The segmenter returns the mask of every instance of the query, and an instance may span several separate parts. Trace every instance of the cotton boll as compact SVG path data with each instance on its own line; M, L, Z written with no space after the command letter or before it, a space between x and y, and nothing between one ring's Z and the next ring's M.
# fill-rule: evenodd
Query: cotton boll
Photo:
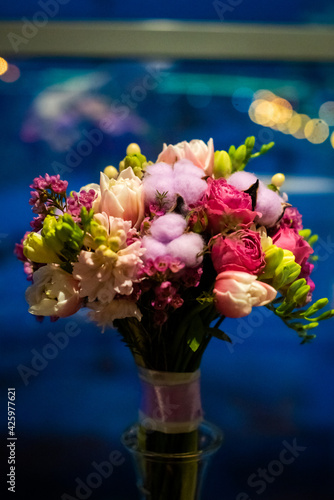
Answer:
M255 209L263 215L258 219L256 219L256 222L268 227L275 225L282 213L283 208L282 203L282 198L275 192L268 188L261 182L260 182L257 194L257 201Z
M143 256L143 260L146 261L150 259L154 260L158 257L159 257L163 256L167 254L167 246L151 237L145 235L142 239L142 245L146 250L144 255Z
M144 198L146 206L152 203L157 203L157 193L167 193L164 199L164 208L168 209L172 206L175 201L176 195L174 188L174 181L172 175L165 176L153 175L144 178L143 186Z
M206 191L207 187L206 181L200 178L196 177L188 176L183 174L178 176L174 180L174 188L175 192L181 196L184 200L187 205L195 204L199 201Z
M184 159L179 161L174 164L174 171L176 176L181 175L188 175L194 177L194 176L200 178L204 177L205 175L204 171L200 168L194 165L191 161Z
M186 219L181 215L174 213L170 213L156 219L151 226L151 233L154 239L159 241L163 243L167 243L182 235L187 225Z
M239 172L236 172L231 175L227 180L228 184L232 185L233 186L239 190L242 191L248 190L250 186L257 182L257 177L253 174L248 172L242 171Z
M168 164L163 162L159 162L151 165L148 165L145 170L145 174L156 175L161 176L159 175L166 176L172 176L173 174L173 170L172 166Z
M178 258L188 267L194 267L202 262L203 256L197 257L197 254L203 250L204 244L203 240L199 234L193 233L186 233L170 242L167 246L167 253L173 257Z

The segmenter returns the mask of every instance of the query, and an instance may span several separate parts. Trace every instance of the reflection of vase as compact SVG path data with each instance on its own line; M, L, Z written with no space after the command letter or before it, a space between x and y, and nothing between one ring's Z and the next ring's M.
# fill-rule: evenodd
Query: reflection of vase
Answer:
M141 494L141 500L200 500L201 489L208 463L212 455L219 447L222 441L222 435L219 429L207 422L202 420L202 414L199 387L199 371L192 373L175 373L159 372L140 369L139 373L142 381L142 399L139 414L139 422L127 429L122 436L122 442L132 455L134 460L137 477L137 485Z

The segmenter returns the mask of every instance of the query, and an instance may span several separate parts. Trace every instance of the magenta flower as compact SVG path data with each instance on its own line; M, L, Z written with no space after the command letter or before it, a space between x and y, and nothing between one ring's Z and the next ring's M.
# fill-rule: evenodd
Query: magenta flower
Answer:
M296 207L287 207L280 222L280 227L287 226L292 228L297 232L303 229L302 218L302 216Z
M272 237L273 243L277 246L284 249L289 250L294 254L296 263L302 265L314 251L307 241L298 234L294 229L287 226L282 226Z
M212 255L212 260L215 270L219 273L230 271L234 271L245 272L254 275L259 275L261 271L265 266L265 257L261 245L261 238L259 233L248 229L242 229L228 235L227 237L219 236L213 239Z
M70 197L67 198L67 212L76 220L80 215L81 209L84 207L89 211L92 207L94 201L98 195L96 191L92 189L88 191L82 190L78 193L73 191Z
M228 184L225 179L221 178L216 180L208 179L208 186L207 191L203 200L203 204L208 218L208 226L212 233L216 234L230 228L234 228L239 225L247 225L251 223L258 214L252 210L252 201L250 195L239 190L233 186Z

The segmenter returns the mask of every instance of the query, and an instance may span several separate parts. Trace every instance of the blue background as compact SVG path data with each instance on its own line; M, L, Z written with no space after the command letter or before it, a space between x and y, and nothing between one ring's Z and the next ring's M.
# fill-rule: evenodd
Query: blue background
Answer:
M248 117L249 98L238 98L240 89L268 89L290 100L295 110L315 118L323 101L334 101L334 66L330 64L219 62L154 62L91 60L30 59L13 61L21 71L21 78L13 83L0 82L1 201L0 258L2 286L0 293L1 337L1 430L5 438L7 387L16 387L17 435L17 498L58 499L65 493L75 497L76 477L84 481L93 470L92 463L107 460L112 450L119 450L125 459L89 498L101 500L129 500L137 497L131 462L120 442L120 433L136 419L139 391L134 362L116 332L109 331L102 335L94 325L87 324L83 313L51 324L47 319L41 324L28 314L24 294L27 285L21 264L13 255L13 248L29 227L31 216L28 184L39 174L54 173L55 161L65 167L70 189L77 189L89 182L98 182L99 171L109 164L115 165L123 158L128 142L138 142L147 156L154 161L164 142L171 143L199 138L206 141L212 136L218 149L241 143L248 135L255 135L258 144L275 140L276 146L270 153L251 164L249 168L266 177L280 171L294 178L288 200L303 213L305 225L321 236L316 248L321 258L314 272L315 298L327 296L334 308L333 194L329 182L333 182L333 148L329 141L316 145L255 124ZM334 363L334 319L319 326L316 341L302 347L297 336L261 307L244 320L227 320L222 327L236 339L232 347L215 339L209 346L202 362L202 394L206 418L219 426L225 433L224 444L212 462L203 496L204 500L241 500L243 493L266 500L333 499L332 477L334 462ZM119 2L80 2L80 16L76 1L62 7L62 19L129 18L161 17L218 20L211 2L198 4L183 3L173 9L165 4L126 4ZM253 4L245 1L231 13L230 21L309 22L330 22L330 2L304 3L258 2L257 11ZM260 495L247 482L249 477L278 458L286 443L294 442L305 449ZM100 116L110 113L110 105L117 106L124 93L132 95L131 111L125 119L115 116L115 126L89 154L82 153L86 133L100 128ZM64 332L71 320L81 332L70 340L65 348L48 351L49 333ZM17 2L1 6L2 18L19 18L35 13L36 2ZM134 99L134 88L140 87L149 70L159 74L158 85L141 99ZM23 380L22 365L31 369L35 353L49 353L45 365ZM314 191L301 189L301 180L316 177L325 179L325 188L315 183ZM7 449L2 445L0 455L6 471ZM77 153L76 165L69 163L68 153Z
M160 18L182 20L195 20L235 22L302 23L334 23L334 8L331 0L319 0L315 3L311 0L273 0L269 2L262 0L255 2L244 0L209 1L193 2L187 0L181 3L174 0L168 2L157 2L153 0L148 0L141 2L130 0L126 2L119 0L83 0L79 2L72 0L59 0L59 12L56 20L100 20L113 19L117 20L156 19ZM14 2L2 2L0 14L5 19L20 19L24 16L31 17L40 9L40 4L33 0L18 0ZM48 0L41 0L41 4L45 4Z

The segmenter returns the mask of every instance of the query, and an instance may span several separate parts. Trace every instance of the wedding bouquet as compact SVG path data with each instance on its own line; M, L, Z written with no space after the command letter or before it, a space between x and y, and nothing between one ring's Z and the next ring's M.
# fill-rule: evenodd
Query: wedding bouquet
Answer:
M228 151L214 149L212 138L207 144L199 140L165 146L155 162L147 161L137 144L130 144L118 170L110 166L100 175L100 184L90 184L67 194L68 183L58 175L39 177L33 180L30 204L36 216L31 224L32 229L16 247L16 254L24 263L24 269L32 283L25 293L30 312L40 318L47 316L56 319L70 316L83 307L87 308L89 318L104 330L115 327L133 354L145 387L140 419L154 421L154 432L140 440L143 449L166 451L167 441L161 437L170 434L178 437L178 447L185 451L197 446L194 438L202 415L196 379L202 356L212 336L231 342L229 336L219 328L224 317L239 318L250 314L253 307L266 306L296 332L304 344L316 336L310 332L322 320L333 317L334 311L319 313L329 300L321 299L312 304L313 282L310 277L315 258L312 247L318 237L302 227L302 215L288 203L287 195L280 190L285 178L283 174L275 174L270 185L266 185L254 174L244 170L249 161L267 152L274 143L264 145L254 154L255 137L249 137L238 148L231 146ZM165 413L162 400L174 397L177 401L176 408L185 400L188 410ZM194 474L194 468L187 469L181 480L189 485ZM154 411L149 395L153 390L160 412ZM178 498L172 490L164 498ZM161 478L155 469L156 480Z

